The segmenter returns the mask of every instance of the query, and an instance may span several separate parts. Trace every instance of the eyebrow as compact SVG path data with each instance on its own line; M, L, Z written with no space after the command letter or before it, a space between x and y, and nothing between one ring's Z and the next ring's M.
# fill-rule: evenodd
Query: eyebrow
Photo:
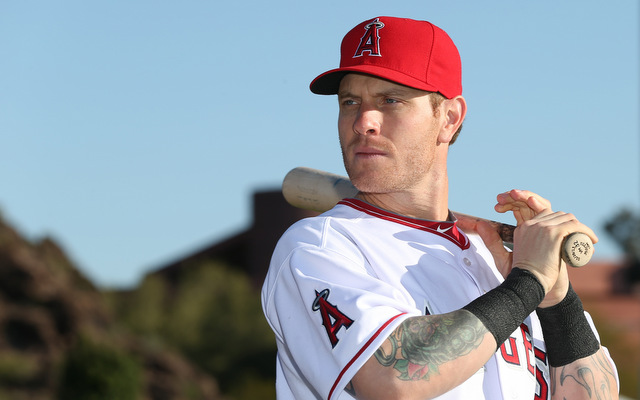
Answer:
M384 97L405 96L414 97L411 90L406 90L402 88L390 88L373 94L373 97ZM346 90L337 92L339 98L351 97L358 98L360 97Z
M337 94L339 98L350 97L358 97L356 96L350 92L345 90L341 90L343 91L339 91Z

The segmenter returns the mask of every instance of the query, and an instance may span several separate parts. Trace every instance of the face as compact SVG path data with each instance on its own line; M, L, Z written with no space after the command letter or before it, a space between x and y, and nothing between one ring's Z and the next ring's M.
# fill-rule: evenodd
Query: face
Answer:
M352 182L360 191L368 193L387 193L415 189L428 184L437 160L437 154L439 145L438 140L442 118L434 114L429 97L429 93L397 84L367 75L349 74L342 79L338 95L339 103L338 129L344 164Z

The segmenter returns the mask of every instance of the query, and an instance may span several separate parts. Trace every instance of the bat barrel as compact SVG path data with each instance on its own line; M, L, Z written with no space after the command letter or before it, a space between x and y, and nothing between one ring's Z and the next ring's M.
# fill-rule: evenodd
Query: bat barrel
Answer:
M288 203L299 208L320 212L324 212L334 207L338 202L344 198L354 197L358 191L346 177L306 167L299 167L291 170L285 177L282 186L282 193Z

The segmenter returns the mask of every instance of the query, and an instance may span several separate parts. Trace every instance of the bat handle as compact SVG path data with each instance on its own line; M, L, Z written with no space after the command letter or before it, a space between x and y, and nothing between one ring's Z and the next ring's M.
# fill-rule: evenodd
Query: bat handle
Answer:
M561 247L561 256L567 265L573 267L581 267L587 264L593 256L594 250L594 246L592 241L586 234L579 232L575 232L566 236L563 240ZM457 212L453 212L457 217L467 219L489 223L500 236L504 244L511 249L513 249L514 233L516 226L508 224L480 218Z
M594 251L593 241L585 234L581 232L574 232L574 233L567 235L564 239L561 246L561 256L567 265L574 267L581 267L587 264L590 260Z

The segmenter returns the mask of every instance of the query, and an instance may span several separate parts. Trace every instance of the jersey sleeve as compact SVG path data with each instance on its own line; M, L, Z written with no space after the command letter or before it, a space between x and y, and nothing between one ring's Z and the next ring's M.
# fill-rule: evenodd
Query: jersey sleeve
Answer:
M403 293L373 276L367 266L367 262L351 242L347 240L340 243L303 244L283 253L276 249L263 294L265 312L278 341L279 359L287 379L300 379L315 389L320 398L329 399L336 398L357 371L372 355L393 330L407 317L422 314ZM303 398L302 393L295 394L297 398Z

